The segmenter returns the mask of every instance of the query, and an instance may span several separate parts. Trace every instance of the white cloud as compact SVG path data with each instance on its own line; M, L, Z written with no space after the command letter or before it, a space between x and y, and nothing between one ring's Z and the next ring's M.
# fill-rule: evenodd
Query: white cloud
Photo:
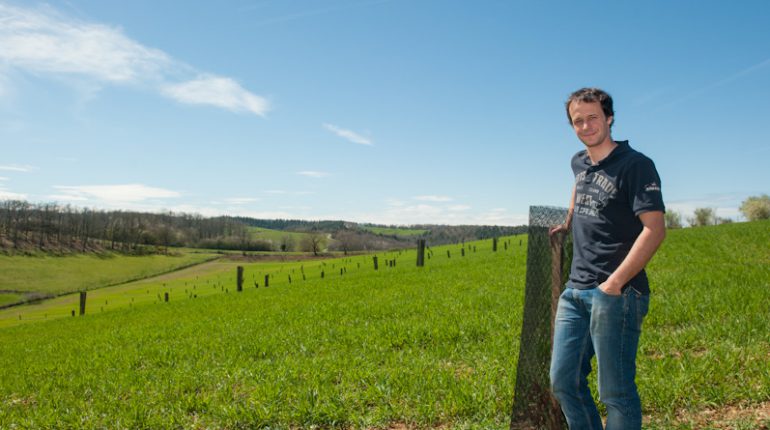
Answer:
M0 18L3 24L0 31L0 58L11 65L35 72L58 73L87 75L102 81L127 82L157 76L162 69L168 66L171 60L166 54L159 50L146 47L125 36L121 30L98 24L82 23L65 17L49 8L38 10L18 8L0 4Z
M49 7L30 9L5 5L0 6L0 64L36 74L58 76L76 76L100 83L125 84L145 84L158 89L161 94L187 104L210 105L236 112L247 112L262 116L269 110L267 101L243 88L232 78L216 76L199 71L173 58L163 51L145 46L129 37L119 28L80 21L64 15ZM193 79L180 82L180 76L198 75ZM11 87L8 83L3 83L2 87Z
M54 194L46 196L48 199L59 202L85 202L89 200L87 197L81 195L69 194Z
M298 175L315 178L321 178L329 176L329 173L325 172L315 171L300 171L295 173Z
M51 197L57 197L57 200L74 201L95 201L109 204L120 203L135 203L153 199L176 198L182 195L178 192L154 187L150 187L140 184L127 184L123 185L98 185L76 186L53 186L62 193Z
M0 189L0 200L27 200L27 195L25 194L14 193L3 189Z
M10 178L5 177L0 177L0 181L6 181Z
M243 88L235 81L229 78L207 75L182 83L165 85L162 89L163 94L182 103L191 104L211 105L235 112L249 112L263 117L269 109L269 104L267 100L251 93Z
M35 167L27 165L0 165L0 171L5 171L26 172L30 172L36 169Z
M323 127L329 131L353 143L370 146L374 144L372 140L357 133L350 130L344 129L332 124L324 123Z
M413 197L414 200L432 202L448 202L453 200L453 198L447 196L427 195L423 195L421 196L417 196Z
M484 211L473 210L470 205L448 205L423 203L415 204L410 204L394 199L389 199L384 202L387 206L381 211L373 213L346 214L342 217L328 219L344 219L354 221L375 223L389 225L439 224L454 225L507 225L511 226L527 224L527 214L511 214L507 209L497 208Z

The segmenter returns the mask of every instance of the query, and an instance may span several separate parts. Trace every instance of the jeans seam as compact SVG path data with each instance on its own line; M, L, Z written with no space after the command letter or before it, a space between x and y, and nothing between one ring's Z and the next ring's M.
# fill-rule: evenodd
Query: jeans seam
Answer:
M586 351L586 347L590 338L590 334L583 337L583 341L581 345L581 350L575 375L575 393L579 390L581 378L581 374L582 366ZM586 422L591 422L591 416L590 411L586 408L585 404L581 400L581 409L584 415Z
M625 309L623 309L623 320L620 343L620 363L621 390L621 394L623 413L624 416L628 416L629 412L628 407L628 402L626 388L625 361L626 337L625 335L628 329L629 321L629 312ZM624 307L630 306L629 298L627 295L624 305Z

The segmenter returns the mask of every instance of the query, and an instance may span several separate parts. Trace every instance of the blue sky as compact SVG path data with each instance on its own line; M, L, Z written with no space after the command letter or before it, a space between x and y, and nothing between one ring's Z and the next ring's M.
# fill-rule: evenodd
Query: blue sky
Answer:
M403 225L422 223L518 225L526 222L529 205L567 205L572 182L569 160L582 147L567 124L563 103L571 91L584 86L601 86L614 96L616 115L613 138L626 140L657 162L667 206L687 216L697 207L714 207L719 216L742 220L737 208L746 197L770 192L770 2L676 1L624 2L414 1L399 0L131 1L74 0L45 2L0 2L0 199L22 199L108 209L161 210L274 218L333 219Z

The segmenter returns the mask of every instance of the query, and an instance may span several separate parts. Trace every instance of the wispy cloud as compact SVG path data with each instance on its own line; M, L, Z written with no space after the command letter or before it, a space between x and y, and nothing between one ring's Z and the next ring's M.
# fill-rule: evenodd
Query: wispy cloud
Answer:
M162 90L163 94L182 103L191 104L211 105L235 112L249 112L263 117L269 109L268 101L247 91L232 79L228 78L209 75L178 84L171 84L164 86Z
M389 199L385 201L386 207L381 211L376 213L354 214L347 215L345 219L356 219L365 222L370 222L393 225L436 224L459 225L463 224L472 225L522 225L527 223L527 214L514 214L503 208L497 208L485 210L474 210L470 205L443 205L439 202L435 204L424 203L414 204L407 204L401 200Z
M361 135L353 131L339 127L335 125L327 123L324 123L322 126L327 130L338 136L343 138L347 140L352 143L371 146L375 143L369 138Z
M27 200L27 195L25 194L14 193L2 188L0 188L0 200Z
M82 23L68 18L49 8L34 10L0 5L0 18L3 24L0 31L0 57L7 63L33 72L64 73L86 75L103 81L126 82L158 76L162 69L166 68L172 61L166 54L159 50L146 47L125 36L120 30L97 24Z
M270 109L267 101L245 89L232 78L215 76L195 69L173 58L163 51L142 45L124 34L121 29L96 23L83 22L64 15L50 7L30 9L5 5L0 6L0 61L9 67L37 74L59 76L79 76L99 83L120 84L142 84L157 88L161 94L183 103L214 106L237 112L247 112L262 116ZM193 75L191 79L178 78L185 75Z
M674 99L660 106L660 108L668 108L704 94L712 90L723 86L738 80L756 71L764 68L770 65L770 57L758 63L730 75L724 78L715 81L708 84L680 97Z
M325 172L317 171L300 171L295 173L298 175L315 178L323 178L329 176L329 173Z
M0 177L0 181L6 181L10 178L5 177Z
M446 202L453 201L453 198L447 196L431 195L424 195L420 196L417 196L413 197L414 200L432 202Z
M107 203L132 203L155 199L176 198L181 196L180 192L155 187L151 187L140 184L126 184L124 185L97 185L75 186L54 186L59 192L59 194L48 196L57 200L70 201L93 201Z
M0 165L0 171L26 172L30 172L37 169L33 166L25 165Z

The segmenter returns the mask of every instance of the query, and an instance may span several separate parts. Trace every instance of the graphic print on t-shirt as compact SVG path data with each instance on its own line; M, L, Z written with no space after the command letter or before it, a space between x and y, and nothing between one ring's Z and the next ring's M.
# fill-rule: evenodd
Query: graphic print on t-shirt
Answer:
M610 199L616 196L617 188L613 179L609 177L602 171L591 171L590 169L576 174L576 191L574 207L575 214L593 217L598 217L601 209L605 207Z

